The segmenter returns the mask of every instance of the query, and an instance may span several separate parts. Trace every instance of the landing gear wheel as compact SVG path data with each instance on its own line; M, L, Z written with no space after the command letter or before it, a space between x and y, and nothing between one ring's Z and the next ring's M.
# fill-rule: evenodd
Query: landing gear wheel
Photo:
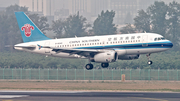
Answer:
M147 56L148 60L147 64L148 62L148 65L151 65L153 63L150 59L150 54L145 55Z
M151 65L153 62L152 61L148 61L148 65Z
M88 64L84 67L88 70L89 70L93 69L93 65L92 64Z
M107 68L109 65L109 63L101 63L102 68Z

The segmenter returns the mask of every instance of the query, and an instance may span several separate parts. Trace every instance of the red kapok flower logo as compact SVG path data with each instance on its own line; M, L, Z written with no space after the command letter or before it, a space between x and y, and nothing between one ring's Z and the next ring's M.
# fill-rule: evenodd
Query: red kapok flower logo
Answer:
M32 36L31 35L31 30L34 30L34 27L29 24L25 24L22 28L21 26L21 30L25 32L25 36L28 37Z

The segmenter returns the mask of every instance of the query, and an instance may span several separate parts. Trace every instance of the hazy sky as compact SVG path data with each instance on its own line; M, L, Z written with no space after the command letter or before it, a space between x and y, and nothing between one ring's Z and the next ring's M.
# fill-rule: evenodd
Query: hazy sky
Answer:
M6 7L11 5L18 4L19 0L0 0L0 7Z
M0 0L0 7L5 7L9 6L13 4L18 4L19 0ZM158 1L163 1L167 2L174 1L172 0L160 0ZM180 2L180 0L174 0L175 1Z

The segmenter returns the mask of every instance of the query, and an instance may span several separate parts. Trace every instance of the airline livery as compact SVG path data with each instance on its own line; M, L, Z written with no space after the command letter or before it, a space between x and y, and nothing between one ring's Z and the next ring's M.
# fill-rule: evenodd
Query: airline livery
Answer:
M138 59L141 53L142 54L147 54L148 62L149 66L153 63L150 59L150 54L153 53L161 52L169 49L173 47L173 45L170 41L166 39L161 35L154 33L142 33L128 34L110 35L98 36L78 37L72 38L54 39L50 39L43 34L24 12L15 12L15 13L19 27L24 43L22 43L14 45L15 49L29 52L42 54L47 56L51 56L65 58L79 58L88 59L89 63L84 67L88 70L94 69L93 68L93 64L92 66L91 62L95 62L100 63L103 68L107 68L111 62L115 62L119 59L120 60L129 60Z

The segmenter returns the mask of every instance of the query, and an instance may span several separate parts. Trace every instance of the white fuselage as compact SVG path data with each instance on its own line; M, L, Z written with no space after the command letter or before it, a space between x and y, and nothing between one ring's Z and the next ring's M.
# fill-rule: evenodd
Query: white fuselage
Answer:
M153 33L139 33L135 34L126 34L112 35L98 36L80 37L74 38L54 39L46 40L42 41L38 41L23 43L15 45L14 48L18 50L28 51L29 52L42 54L47 55L60 57L65 58L87 58L83 56L82 57L76 54L72 54L60 52L56 52L49 48L39 48L38 45L45 46L56 47L60 48L75 49L90 49L103 50L101 49L108 50L115 50L118 54L119 57L125 55L132 55L141 54L154 53L164 51L169 49L174 45L168 40L164 39L161 35ZM36 48L32 49L23 48L23 46L36 46Z

